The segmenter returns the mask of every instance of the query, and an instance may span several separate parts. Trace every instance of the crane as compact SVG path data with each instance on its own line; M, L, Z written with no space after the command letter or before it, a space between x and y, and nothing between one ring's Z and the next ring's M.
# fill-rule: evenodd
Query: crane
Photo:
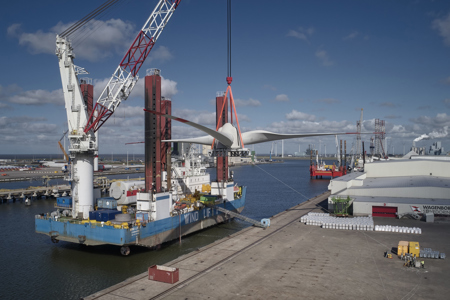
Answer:
M64 147L61 143L61 141L65 136L67 134L68 130L64 132L62 137L61 138L58 142L58 144L63 153L64 156L66 161L69 162L69 157L67 153L64 148Z
M357 121L357 147L356 154L361 156L365 154L362 153L361 146L362 148L361 139L361 132L363 120L363 108L361 108L361 112L360 119L361 120Z
M114 112L122 101L126 100L139 78L138 72L173 13L182 0L159 0L155 8L136 37L98 99L91 114L89 116L79 85L78 75L89 73L85 69L74 64L75 55L69 36L105 9L118 1L110 0L101 6L68 29L56 36L56 55L58 59L68 123L69 153L73 164L70 173L65 179L72 182L72 193L73 203L72 216L87 219L94 203L93 184L93 167L94 155L98 148L98 140L96 133L100 128Z

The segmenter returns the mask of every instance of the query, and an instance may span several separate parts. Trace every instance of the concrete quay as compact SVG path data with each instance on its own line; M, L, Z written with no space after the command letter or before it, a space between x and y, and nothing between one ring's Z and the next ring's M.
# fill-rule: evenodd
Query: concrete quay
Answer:
M425 259L425 269L403 268L403 262L394 255L392 259L384 258L384 252L396 247L400 240L420 242L420 246L450 254L450 223L427 223L406 219L375 218L375 225L396 225L422 228L423 235L384 232L323 229L317 226L309 226L299 222L300 217L310 211L321 211L320 205L326 205L327 192L277 215L271 218L271 227L265 230L254 227L250 227L163 265L179 268L180 279L175 285L148 280L148 273L143 273L118 284L84 298L104 300L137 299L296 299L446 299L450 291L450 286L447 282L450 278L450 268L447 260Z
M26 189L2 190L0 190L0 203L7 201L9 201L8 197L16 199L31 197L43 197L41 196L50 197L56 194L62 195L63 193L70 194L71 190L70 185L56 185L49 187L34 187Z
M49 179L61 179L68 175L62 171L60 167L47 167L40 170L28 170L24 171L12 170L1 172L1 174L7 174L0 177L0 183L19 181L41 180L45 177ZM129 174L143 173L145 168L131 168L123 166L120 166L117 168L94 173L94 177L101 177L110 175Z

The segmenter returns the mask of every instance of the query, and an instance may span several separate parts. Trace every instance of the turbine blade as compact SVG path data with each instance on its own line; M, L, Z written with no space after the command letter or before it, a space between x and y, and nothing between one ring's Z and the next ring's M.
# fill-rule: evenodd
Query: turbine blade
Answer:
M155 114L186 124L190 126L198 129L206 133L216 139L221 143L227 147L231 147L233 142L231 138L226 135L225 135L207 127L181 118L159 112L144 109L144 111ZM210 144L212 142L212 138L211 140ZM174 141L176 140L172 140L170 141Z
M180 139L162 140L162 142L173 142L192 143L206 145L212 146L211 145L213 141L213 137L208 135L208 136L197 137L195 138Z
M243 144L248 145L260 143L285 139L301 138L306 137L322 136L331 135L358 134L356 133L312 133L290 134L282 134L261 130L257 130L253 131L242 133ZM363 134L370 134L368 133L360 133Z

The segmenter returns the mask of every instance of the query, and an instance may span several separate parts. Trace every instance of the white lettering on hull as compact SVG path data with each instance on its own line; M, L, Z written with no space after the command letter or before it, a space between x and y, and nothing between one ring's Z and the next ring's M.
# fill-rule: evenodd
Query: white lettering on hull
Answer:
M185 223L186 225L197 221L199 220L199 215L198 211L194 211L196 212L186 214L184 215L185 221Z

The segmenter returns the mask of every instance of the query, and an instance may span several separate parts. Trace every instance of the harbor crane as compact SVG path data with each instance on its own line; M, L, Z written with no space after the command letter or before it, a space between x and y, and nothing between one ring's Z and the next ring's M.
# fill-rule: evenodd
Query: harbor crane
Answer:
M69 164L69 157L66 151L65 150L65 149L61 142L67 133L68 131L67 129L63 134L63 135L59 141L58 140L58 144L63 153L65 159Z
M68 124L69 153L72 163L69 174L65 179L72 182L72 193L73 201L72 216L87 219L94 205L93 178L94 169L93 165L95 152L98 151L98 140L96 133L115 111L123 100L127 99L139 78L138 72L181 0L160 0L129 48L102 92L90 114L81 92L78 75L87 74L86 70L74 64L75 54L69 37L101 12L115 4L118 0L109 0L56 37L56 55L58 59L67 116Z

